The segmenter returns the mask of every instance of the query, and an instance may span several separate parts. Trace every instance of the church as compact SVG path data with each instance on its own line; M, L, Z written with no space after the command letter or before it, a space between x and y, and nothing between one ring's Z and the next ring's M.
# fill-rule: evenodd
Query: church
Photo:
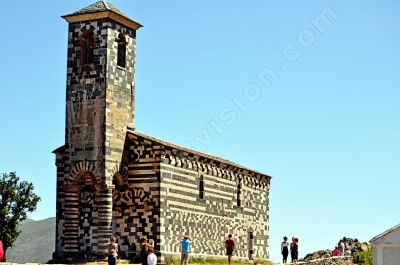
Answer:
M183 236L190 236L193 241L191 255L225 256L224 242L228 234L233 234L236 241L235 257L246 259L269 258L269 200L270 176L245 167L222 158L194 150L147 135L134 129L135 69L136 33L143 26L130 18L108 2L100 1L63 17L68 23L68 42L66 96L65 144L55 150L57 172L56 191L56 240L53 261L77 261L97 259L105 256L105 246L112 235L116 236L121 258L131 258L135 256L140 238L145 237L153 244L160 263L168 256L180 253L179 242Z

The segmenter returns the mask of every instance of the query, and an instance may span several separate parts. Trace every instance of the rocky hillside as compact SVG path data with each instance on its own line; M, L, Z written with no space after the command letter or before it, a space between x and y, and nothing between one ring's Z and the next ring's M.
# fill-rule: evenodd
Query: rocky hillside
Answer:
M44 263L51 259L54 250L55 240L55 217L38 221L28 220L21 223L21 233L16 242L15 246L7 250L6 256L8 262L28 263L35 262L40 263Z
M352 252L351 253L363 251L367 251L370 247L369 243L363 242L365 243L360 242L356 239L351 238L347 237L343 237L344 240L348 251ZM304 258L303 260L305 261L316 260L314 259L328 258L332 256L332 250L320 250L313 253L307 254Z

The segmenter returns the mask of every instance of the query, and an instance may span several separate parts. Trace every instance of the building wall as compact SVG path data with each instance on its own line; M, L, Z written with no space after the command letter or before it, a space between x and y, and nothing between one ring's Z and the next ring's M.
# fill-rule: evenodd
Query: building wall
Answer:
M164 255L179 253L179 242L184 235L189 235L193 241L193 254L206 255L225 255L224 243L229 233L233 234L236 241L236 247L235 256L247 258L252 254L252 258L258 257L269 258L268 234L268 186L258 179L239 171L223 168L212 161L201 161L197 159L165 153L161 166L161 182L160 186L161 196L161 251ZM242 206L237 207L237 184L240 179L242 183L242 190L241 194ZM201 175L204 180L204 199L199 199L199 184ZM250 241L249 232L253 233L254 239ZM252 249L252 253L248 252Z
M371 242L373 249L373 254L374 258L373 265L386 265L399 264L400 256L400 228L397 228L372 241Z
M383 264L386 265L398 265L400 262L400 248L399 246L395 247L388 246L383 248Z
M140 238L145 237L154 243L156 252L160 250L159 240L160 222L160 212L159 180L160 172L159 168L160 156L159 147L157 144L151 145L143 138L130 134L126 141L125 150L123 161L126 166L123 170L118 172L114 178L113 205L113 234L117 236L117 241L120 247L121 257L133 257L138 250L138 245Z
M107 37L106 89L105 110L105 167L106 171L105 174L106 182L110 182L116 171L115 168L119 166L121 162L125 141L127 131L127 127L133 127L134 121L133 117L134 111L134 85L135 63L136 39L136 31L123 26L115 22L109 22L110 24L106 31ZM124 69L117 64L118 38L120 33L124 34L126 39L126 65Z
M55 258L62 259L89 259L104 255L104 249L112 233L112 205L113 191L112 180L114 175L124 168L121 163L127 129L127 126L133 126L133 117L135 45L136 32L108 19L101 19L83 22L70 23L68 30L68 54L66 100L66 121L65 146L63 150L57 150L57 229ZM81 40L83 32L88 29L92 30L94 38L94 50L93 63L85 65L81 64ZM126 68L117 68L118 36L120 32L125 34L127 43L126 56Z

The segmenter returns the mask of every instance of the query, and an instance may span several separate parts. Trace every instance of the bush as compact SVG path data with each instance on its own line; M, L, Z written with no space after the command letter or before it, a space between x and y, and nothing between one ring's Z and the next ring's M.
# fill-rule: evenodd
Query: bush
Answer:
M369 249L365 251L361 251L359 252L353 253L353 261L355 264L366 265L372 265L373 263L373 254L371 249Z

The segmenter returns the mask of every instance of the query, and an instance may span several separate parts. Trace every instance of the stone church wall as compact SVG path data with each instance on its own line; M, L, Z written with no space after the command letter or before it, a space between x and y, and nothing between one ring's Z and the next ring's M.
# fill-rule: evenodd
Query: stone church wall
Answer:
M269 180L258 174L227 165L211 159L203 158L196 154L191 154L167 145L160 140L147 137L135 132L128 132L126 150L130 150L124 157L128 163L128 173L125 182L130 193L143 192L142 196L147 199L140 201L137 195L134 199L135 203L127 208L121 207L121 200L127 201L128 195L116 195L114 190L114 210L113 214L117 219L117 237L120 229L119 244L128 245L134 249L141 236L154 240L156 252L161 252L162 260L166 255L179 253L179 242L183 236L188 235L194 240L193 247L193 254L206 255L224 255L224 241L229 233L233 234L237 242L236 255L244 258L253 257L269 258L268 241L268 228ZM199 198L199 180L201 176L204 181L204 199ZM242 205L237 206L238 192L238 182L241 186L239 196ZM115 190L120 189L117 184Z
M225 255L224 241L229 233L233 234L236 241L236 248L235 255L243 258L256 257L269 258L268 239L268 190L267 186L251 176L228 169L224 169L209 162L202 162L198 160L189 159L167 154L161 164L161 182L160 186L161 196L161 252L165 254L179 253L179 242L185 234L193 239L193 254L206 255ZM240 180L241 184L241 206L237 206L237 184ZM199 198L199 187L201 176L204 182L204 199Z
M125 153L123 159L123 163L127 165L115 175L114 180L115 188L113 192L113 233L117 238L119 244L122 257L133 257L138 250L138 245L140 238L145 237L155 243L155 250L159 252L159 230L160 218L159 207L160 203L159 188L159 166L160 156L156 148L145 143L145 139L134 135L129 134L125 147Z

